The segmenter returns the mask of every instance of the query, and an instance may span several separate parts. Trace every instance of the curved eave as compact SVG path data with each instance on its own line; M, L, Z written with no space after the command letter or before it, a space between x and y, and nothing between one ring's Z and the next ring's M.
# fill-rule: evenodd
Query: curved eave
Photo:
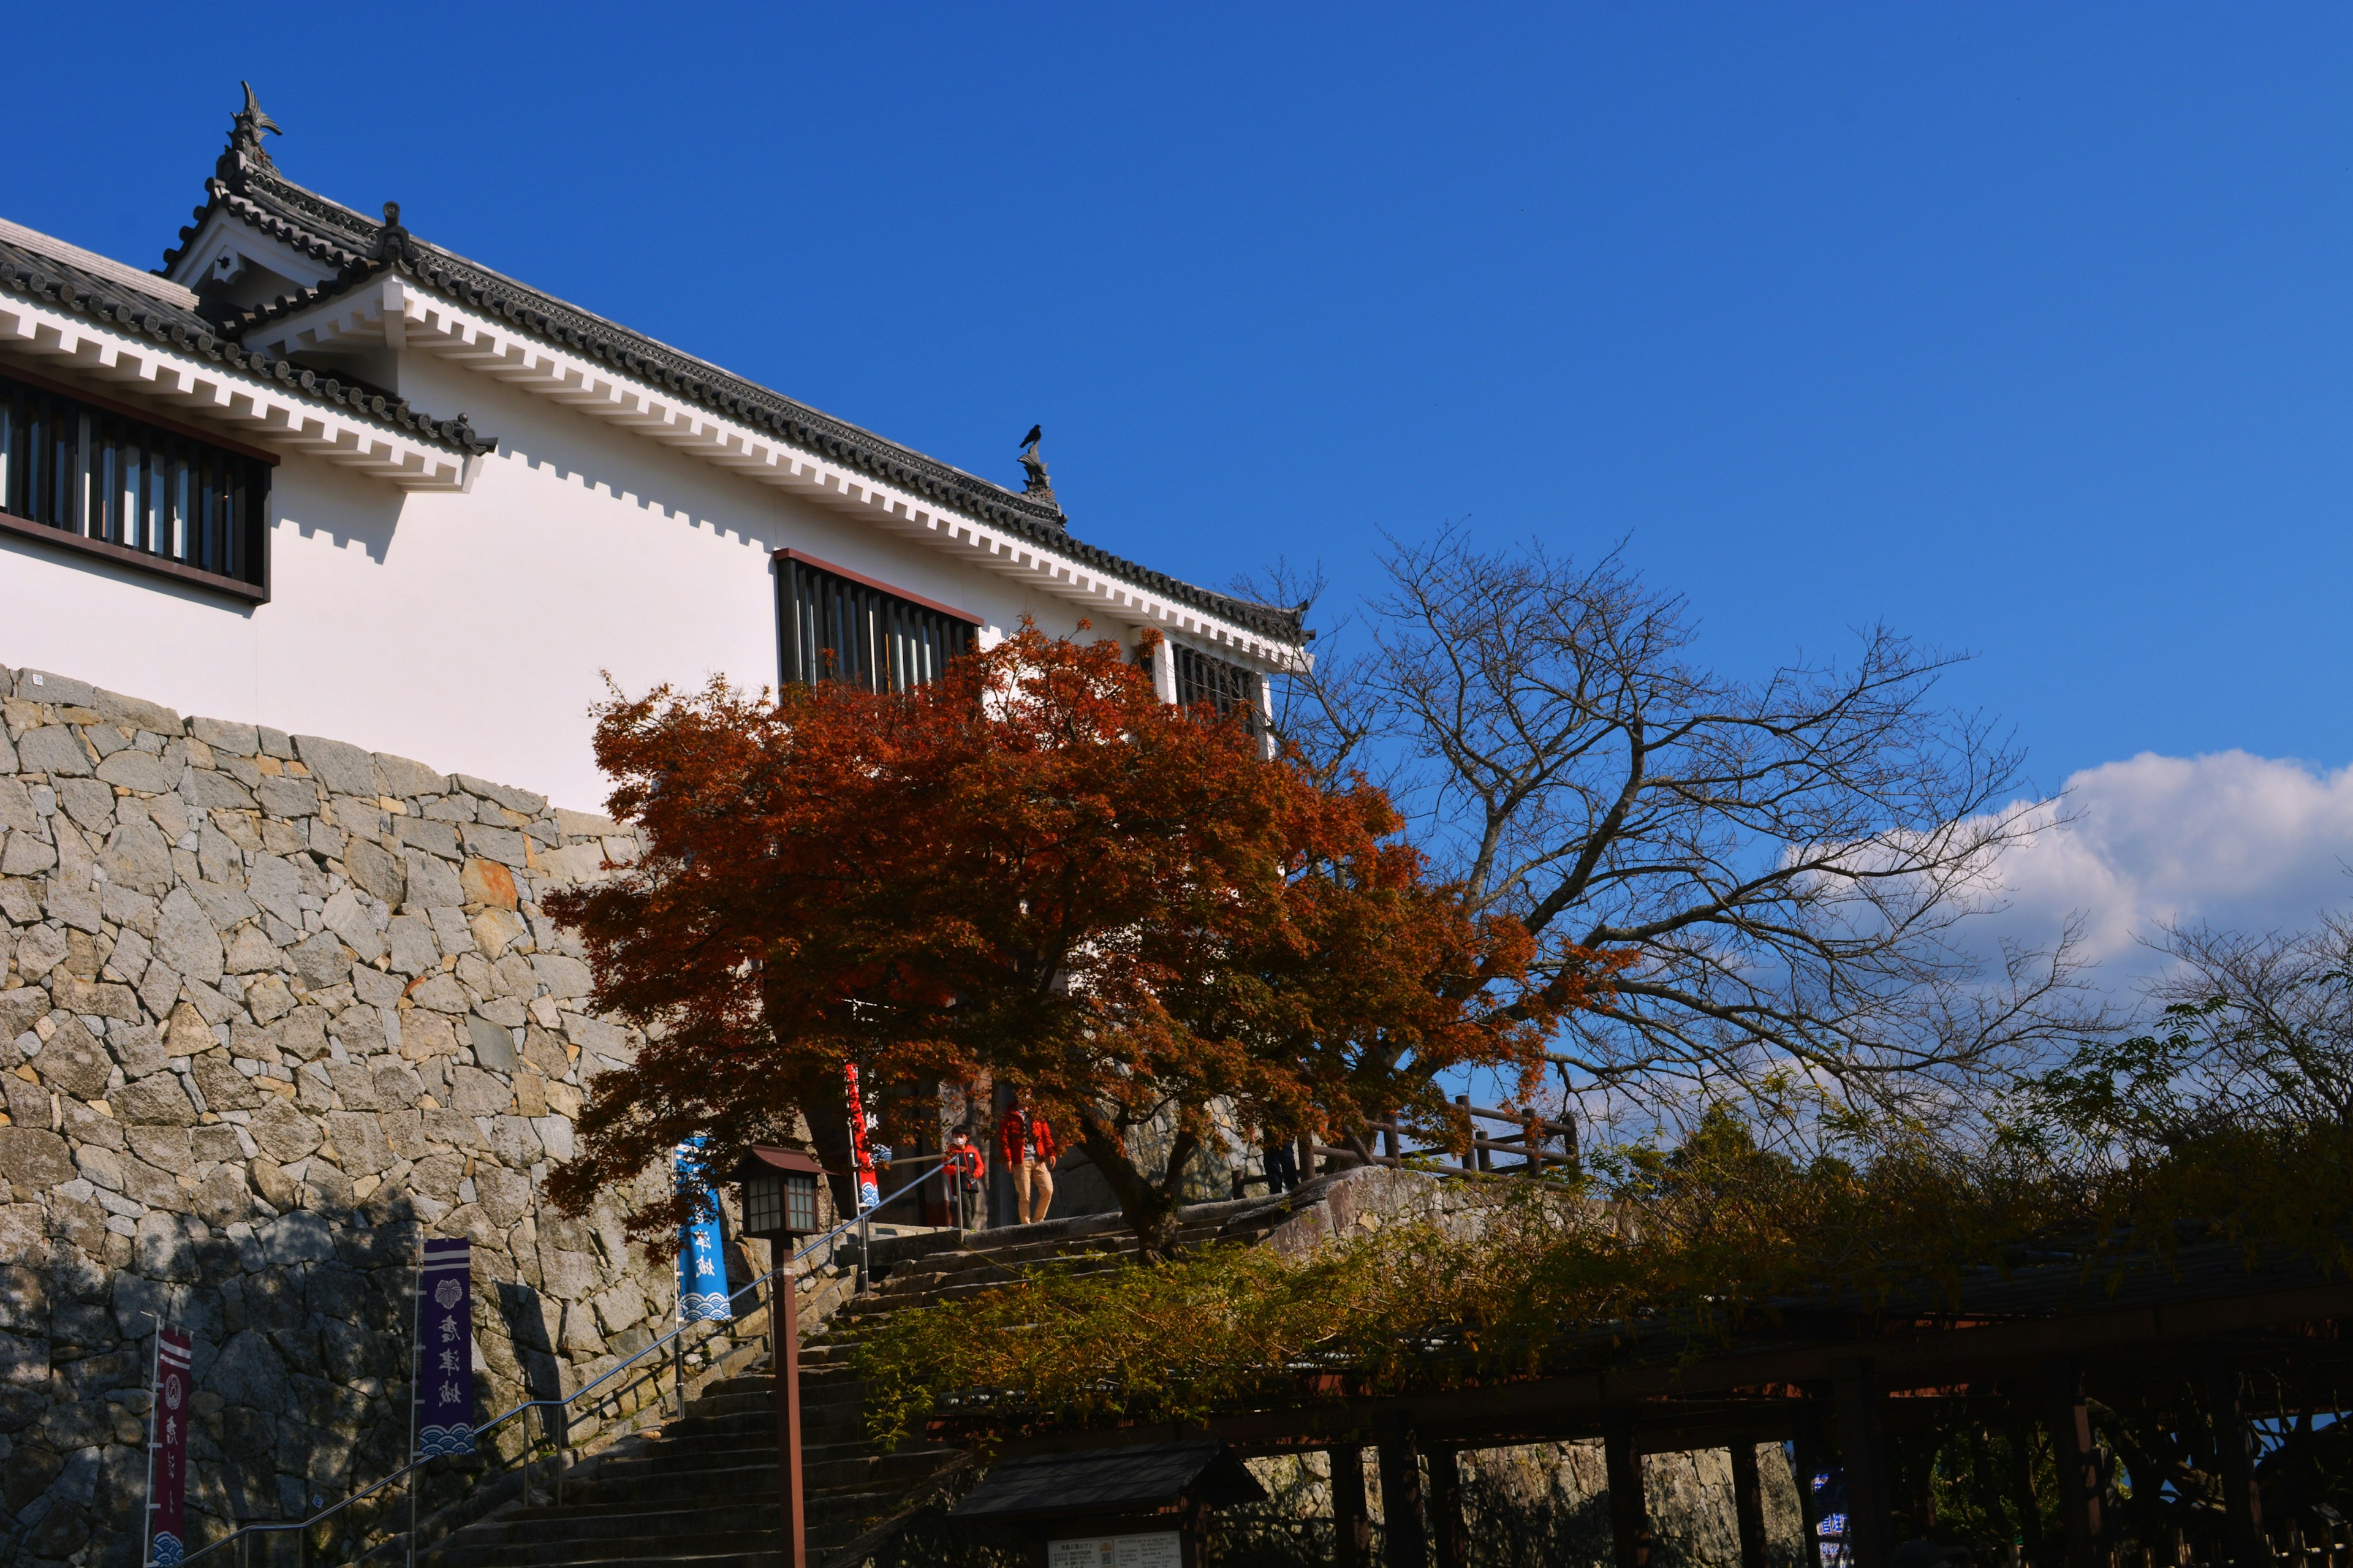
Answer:
M388 345L435 355L607 423L621 426L758 482L788 492L1021 583L1091 615L1146 626L1270 672L1295 668L1305 657L1295 615L1210 594L1084 544L1062 529L955 492L944 498L901 473L876 473L874 463L803 437L788 422L758 421L686 392L630 374L607 361L552 342L529 328L438 288L407 266L383 265L283 309L257 313L245 328L248 342L279 355Z
M32 367L59 380L91 383L105 392L153 402L159 414L209 421L227 434L287 453L311 456L411 489L462 489L469 454L462 447L386 426L343 404L306 394L293 367L224 344L218 356L148 328L131 308L93 307L85 295L68 304L38 293L0 286L0 353L24 356ZM266 368L258 373L247 367L258 361Z

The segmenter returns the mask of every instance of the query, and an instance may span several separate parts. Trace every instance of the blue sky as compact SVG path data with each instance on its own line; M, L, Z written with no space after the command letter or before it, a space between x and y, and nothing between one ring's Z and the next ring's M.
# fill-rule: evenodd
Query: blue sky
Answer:
M1082 536L1210 584L1280 553L1325 567L1340 601L1369 585L1379 533L1422 534L1448 519L1585 553L1625 537L1633 561L1690 595L1715 660L1747 669L1877 618L1977 656L1950 693L2016 723L2039 791L2104 764L2232 752L2325 795L2353 756L2348 412L2353 412L2353 12L2316 7L1296 7L573 6L465 12L240 11L233 25L164 8L37 8L8 24L20 58L58 65L10 81L21 151L0 176L0 215L149 266L186 219L247 77L288 133L272 145L289 176L365 210L396 198L412 230L944 458L1012 481L1015 437L1041 420L1059 491ZM2353 852L2353 826L2325 842L2289 835L2299 874Z

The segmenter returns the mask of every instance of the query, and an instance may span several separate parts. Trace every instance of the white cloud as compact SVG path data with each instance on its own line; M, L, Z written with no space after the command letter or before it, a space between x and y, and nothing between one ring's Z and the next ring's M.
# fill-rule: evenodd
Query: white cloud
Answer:
M2233 751L2186 759L2146 753L2078 773L2067 781L2063 810L2073 820L2047 828L2002 857L1996 868L2009 906L1989 922L2026 943L2044 943L2071 913L2084 920L2085 955L2100 963L2095 981L2120 987L2156 969L2160 962L2141 944L2169 921L2254 931L2301 929L2324 911L2353 901L2353 768L2319 773L2300 763Z

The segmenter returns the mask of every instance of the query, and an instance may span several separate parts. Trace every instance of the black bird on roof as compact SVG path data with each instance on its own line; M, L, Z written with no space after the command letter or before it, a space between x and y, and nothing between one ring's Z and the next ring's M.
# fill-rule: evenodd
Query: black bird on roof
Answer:
M1031 429L1019 444L1024 448L1036 445L1042 439L1041 426L1034 424Z

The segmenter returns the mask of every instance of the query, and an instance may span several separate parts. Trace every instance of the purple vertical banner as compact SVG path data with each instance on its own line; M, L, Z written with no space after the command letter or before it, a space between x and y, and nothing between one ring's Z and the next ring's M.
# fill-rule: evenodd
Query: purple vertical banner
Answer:
M425 1239L418 1277L417 1306L417 1376L415 1384L416 1459L474 1451L475 1406L471 1361L470 1298L470 1247L469 1239Z
M153 1407L151 1417L150 1532L148 1563L168 1568L182 1562L185 1555L185 1514L188 1421L193 1394L191 1336L182 1332L161 1329L158 1333Z

